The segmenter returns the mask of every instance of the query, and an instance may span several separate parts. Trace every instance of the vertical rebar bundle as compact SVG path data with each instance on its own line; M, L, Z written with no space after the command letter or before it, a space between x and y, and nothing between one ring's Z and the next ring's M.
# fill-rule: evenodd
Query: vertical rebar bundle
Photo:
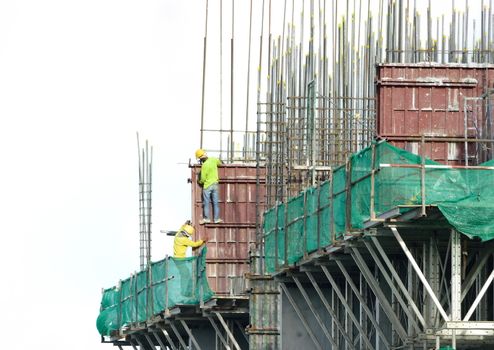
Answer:
M478 13L472 14L467 0L463 11L457 8L454 1L450 2L451 23L445 23L444 11L434 18L431 0L425 8L419 8L415 0L411 5L409 0L349 1L320 1L316 3L312 1L298 3L284 1L276 13L277 18L283 18L282 28L278 28L281 35L272 39L269 45L273 47L273 57L268 60L269 67L268 79L257 88L265 91L265 101L259 101L258 119L262 125L256 139L262 144L259 159L265 160L267 169L268 206L285 199L317 181L328 179L331 168L344 162L349 154L356 152L369 145L375 135L376 106L375 99L375 68L378 63L401 64L412 63L435 64L494 64L494 47L492 1L487 5L483 0ZM300 27L297 31L294 23L285 23L285 12L300 12ZM362 22L362 14L367 9L368 17ZM449 5L442 2L443 9L448 9Z
M139 135L137 132L138 159L139 163L139 205L140 239L140 271L145 270L151 261L151 228L152 196L152 162L153 148L148 146L148 142L146 139L145 147L141 148L139 142Z

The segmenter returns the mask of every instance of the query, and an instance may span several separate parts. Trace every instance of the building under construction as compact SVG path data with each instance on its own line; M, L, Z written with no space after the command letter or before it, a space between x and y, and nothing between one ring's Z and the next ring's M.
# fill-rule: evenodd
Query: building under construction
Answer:
M494 349L494 124L494 17L492 1L444 1L434 7L430 1L393 0L301 1L250 1L248 30L248 66L258 66L248 73L245 114L237 111L234 103L246 96L234 86L235 28L239 11L233 1L206 2L201 147L226 162L220 169L220 206L224 223L196 225L198 238L209 236L207 246L189 258L177 259L170 257L154 262L147 259L150 239L150 165L147 150L141 156L141 271L104 290L97 325L102 341L123 349L419 349ZM231 19L229 90L230 117L212 120L206 116L205 100L208 41L208 17L213 6ZM192 223L198 223L202 214L201 189L197 183L200 165L190 164ZM254 17L260 20L256 56L251 50ZM250 75L257 77L255 102L250 90Z

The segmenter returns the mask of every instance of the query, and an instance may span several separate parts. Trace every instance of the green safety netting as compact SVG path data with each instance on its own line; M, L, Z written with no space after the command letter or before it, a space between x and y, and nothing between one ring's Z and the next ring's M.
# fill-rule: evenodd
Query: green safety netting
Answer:
M267 271L274 272L277 265L293 264L301 259L303 255L329 245L347 232L364 228L364 223L371 218L372 206L376 216L398 207L404 212L423 203L427 205L436 205L451 225L470 238L476 237L484 241L494 238L494 179L493 160L476 167L466 168L448 167L393 146L382 140L351 156L347 165L341 166L334 170L331 179L315 187L310 187L296 196L267 210L264 214L265 251ZM423 192L426 196L422 202Z
M169 257L159 261L151 263L149 268L134 275L120 282L118 286L106 289L103 293L99 315L96 322L97 329L101 335L111 336L111 332L138 322L143 322L173 306L198 304L211 298L214 294L209 286L205 272L206 256L206 248L203 248L199 256L184 258L177 258Z

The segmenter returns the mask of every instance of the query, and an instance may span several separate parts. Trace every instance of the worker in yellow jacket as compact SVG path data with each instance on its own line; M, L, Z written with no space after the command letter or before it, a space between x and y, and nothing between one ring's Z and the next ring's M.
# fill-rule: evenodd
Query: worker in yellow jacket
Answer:
M188 223L182 225L175 235L174 242L174 258L186 258L186 253L187 247L191 247L194 249L199 247L206 243L206 240L202 240L194 241L190 238L195 234L195 228Z

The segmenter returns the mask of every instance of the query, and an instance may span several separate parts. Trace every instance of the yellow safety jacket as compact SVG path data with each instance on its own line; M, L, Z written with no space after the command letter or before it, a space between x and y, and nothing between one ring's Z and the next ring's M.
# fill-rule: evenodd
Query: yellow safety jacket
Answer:
M174 242L174 248L173 246L174 253L174 257L177 258L185 258L186 249L190 246L190 247L195 248L200 246L205 242L202 240L194 241L189 238L185 236L180 232L175 235Z

